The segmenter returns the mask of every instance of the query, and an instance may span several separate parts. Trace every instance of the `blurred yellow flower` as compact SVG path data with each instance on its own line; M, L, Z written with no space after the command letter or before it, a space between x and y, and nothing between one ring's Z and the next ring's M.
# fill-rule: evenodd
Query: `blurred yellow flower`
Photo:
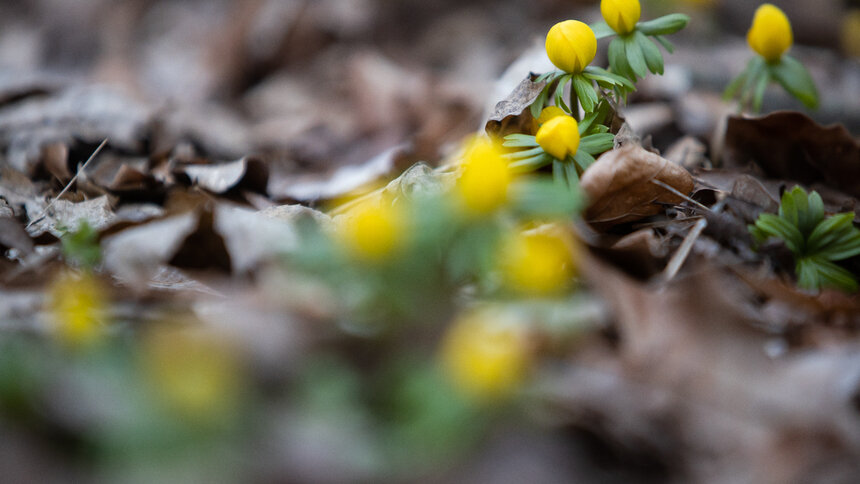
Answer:
M840 39L842 48L846 55L855 58L860 58L860 8L852 8L843 17L841 28Z
M145 377L162 403L179 417L192 419L199 422L212 421L226 415L235 408L240 392L240 369L235 352L224 340L213 334L192 332L158 326L143 334L141 350L141 364Z
M518 291L529 294L552 294L568 287L575 273L576 253L573 241L559 227L537 232L521 233L511 237L503 247L501 253L501 266L503 275L507 284Z
M771 4L762 4L755 12L752 25L747 35L748 44L754 51L770 62L775 62L779 60L784 52L792 46L793 38L790 22L782 10Z
M595 58L597 43L595 35L588 25L576 20L568 20L555 24L549 31L546 38L546 52L551 62L560 69L566 72L576 74L581 72Z
M508 199L508 189L512 178L507 162L503 157L503 152L499 143L490 139L477 137L467 144L461 173L456 185L456 191L463 206L468 213L476 215L483 215L491 213L505 204Z
M49 311L55 324L54 328L57 339L65 345L78 348L90 346L99 341L103 332L103 325L106 321L105 313L107 303L104 289L95 277L89 273L74 273L70 271L65 271L52 282L48 294L48 301Z
M340 242L349 253L357 259L370 262L379 262L397 253L404 243L406 220L401 206L379 198L374 198L360 204L343 215L338 224L336 233Z
M578 128L578 123L571 116L566 115L562 116L556 116L543 123L536 135L535 140L545 152L560 160L564 160L569 156L575 155L578 149L580 141L580 136Z
M600 6L602 15L607 24L617 33L621 35L625 35L633 30L641 15L641 8L639 0L602 0Z
M488 403L495 399L510 395L519 387L526 375L530 361L530 353L526 336L523 330L508 322L502 321L485 311L475 311L458 319L448 330L442 343L441 358L445 371L456 387L467 397L479 402Z

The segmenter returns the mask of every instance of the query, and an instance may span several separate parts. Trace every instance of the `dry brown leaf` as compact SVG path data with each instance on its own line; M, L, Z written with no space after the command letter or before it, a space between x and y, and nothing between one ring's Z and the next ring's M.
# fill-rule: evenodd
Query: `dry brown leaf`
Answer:
M514 133L532 133L532 124L533 118L530 111L530 107L545 86L546 82L534 83L529 76L521 82L507 98L496 104L494 111L485 125L486 132L492 136L501 137Z
M784 111L757 118L730 117L725 138L724 161L729 165L744 166L754 161L769 177L794 180L806 184L824 182L855 197L860 197L860 145L842 125L821 126L804 114L790 111Z
M621 223L633 221L662 212L664 208L662 204L677 204L683 199L665 188L652 183L655 179L686 195L692 192L694 185L692 177L685 169L635 144L628 144L623 147L606 152L586 170L581 179L581 185L587 194L590 202L585 214L586 220L597 226L611 226Z

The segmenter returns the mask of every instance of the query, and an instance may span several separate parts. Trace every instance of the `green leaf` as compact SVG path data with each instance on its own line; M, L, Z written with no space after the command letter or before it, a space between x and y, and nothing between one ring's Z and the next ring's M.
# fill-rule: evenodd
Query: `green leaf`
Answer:
M807 251L811 254L817 253L836 240L844 233L848 233L853 226L852 223L854 217L854 213L840 213L832 216L818 223L809 236L807 240Z
M573 77L573 87L581 105L586 114L593 112L598 102L598 98L590 81L586 80L582 75L577 75Z
M817 265L814 259L808 258L801 258L796 261L795 271L798 278L798 286L804 289L815 291L819 290L820 284L819 273Z
M745 84L746 79L748 75L748 71L744 70L736 77L731 81L724 92L722 97L725 102L733 98L737 93L742 84Z
M793 96L799 100L808 108L817 108L819 101L817 89L813 80L807 69L797 60L787 55L783 55L781 59L778 63L769 65L769 69L773 78L787 91Z
M856 279L852 273L844 268L833 263L816 257L812 259L821 286L833 287L851 293L858 291L858 284Z
M577 189L579 186L579 176L577 164L573 161L566 161L564 165L565 172L568 183L568 189L571 190Z
M615 37L610 43L608 49L608 57L610 66L613 72L628 79L634 78L633 74L626 56L624 40L619 37Z
M534 119L538 118L545 105L549 95L549 91L552 83L548 83L543 89L535 100L530 107L530 111Z
M567 105L564 99L564 90L567 84L571 81L572 77L571 75L565 75L559 79L558 84L555 91L554 101L556 106L560 107L569 113L572 112L572 108Z
M812 191L808 197L808 204L810 216L810 224L814 227L824 220L824 205L821 197L817 191Z
M507 159L516 160L514 159L528 158L544 153L543 149L539 146L533 148L519 151L511 153L507 153L501 156Z
M553 179L556 184L567 189L569 185L563 165L563 162L553 158L552 165Z
M584 172L589 166L595 162L594 157L590 154L582 150L578 150L573 158L577 165L579 166L580 172Z
M852 227L852 230L846 233L835 241L822 249L816 254L828 260L835 261L846 259L860 254L860 231Z
M518 147L534 147L538 145L535 139L535 136L517 133L513 133L515 134L510 134L504 137L503 147L515 148Z
M770 76L765 73L759 77L756 83L753 98L753 111L757 113L761 111L761 107L763 102L763 97L768 84L770 80Z
M632 91L635 90L635 85L628 79L620 75L612 73L602 68L595 66L589 66L584 69L583 74L586 78L616 86L620 85Z
M555 183L548 177L542 176L538 177L530 177L516 183L512 186L512 202L513 208L518 214L530 217L562 217L577 213L584 204L584 196L578 188L573 190L569 187L563 187Z
M649 21L642 22L638 22L635 29L647 35L655 36L672 34L682 29L688 24L690 19L687 15L676 13L657 18Z
M600 21L590 25L589 26L594 33L596 39L601 39L615 34L614 30L604 21Z
M654 36L654 37L664 48L670 54L674 52L674 46L669 40L664 38L664 37L657 35L658 36Z
M793 226L797 227L799 222L798 211L795 198L791 193L801 188L796 185L792 191L787 190L782 194L779 210L779 216L787 221Z
M631 68L636 75L641 78L646 77L648 70L642 50L632 34L623 38L626 57Z
M546 81L549 85L550 84L555 81L556 78L561 76L565 74L565 72L557 69L552 71L547 72L539 76L534 82L538 83Z
M775 236L783 240L788 248L793 252L797 254L802 250L804 241L802 235L795 225L792 224L783 218L770 214L761 214L755 224L762 231L772 236Z
M581 138L578 150L578 152L583 151L591 155L597 155L613 148L614 140L614 135L610 133L596 133Z
M512 162L507 166L512 173L521 173L532 172L549 164L553 159L550 155L543 153L543 154L534 156L530 158L522 159Z
M660 75L664 74L664 62L658 46L651 40L639 31L634 31L634 37L642 52L647 66L650 72Z

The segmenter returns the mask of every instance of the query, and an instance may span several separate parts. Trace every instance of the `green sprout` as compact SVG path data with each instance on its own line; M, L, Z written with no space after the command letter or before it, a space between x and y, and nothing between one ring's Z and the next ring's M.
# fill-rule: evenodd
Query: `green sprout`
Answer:
M98 233L89 223L86 219L81 219L78 223L77 229L73 230L66 230L61 239L64 257L67 262L76 266L86 269L92 269L101 261L101 250L98 241Z
M819 194L814 191L809 195L801 188L796 186L790 191L786 191L782 197L778 215L768 214L761 214L755 224L749 226L750 232L760 243L772 237L780 238L794 254L795 268L799 286L805 289L816 291L823 287L833 287L848 292L858 291L858 281L852 272L834 263L860 254L860 230L853 226L854 213L850 212L825 217L823 202Z

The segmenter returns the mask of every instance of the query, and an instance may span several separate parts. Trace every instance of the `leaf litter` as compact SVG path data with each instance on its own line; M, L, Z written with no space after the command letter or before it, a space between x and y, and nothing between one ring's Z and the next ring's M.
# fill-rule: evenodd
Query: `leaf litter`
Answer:
M258 411L269 427L253 437L266 456L249 459L250 475L273 482L292 472L310 482L374 480L375 438L365 410L355 404L367 396L355 387L355 371L395 378L376 370L385 362L367 337L333 324L345 302L323 284L282 265L284 252L313 244L307 227L335 228L326 204L371 186L367 200L381 193L394 199L442 190L453 181L444 147L476 128L483 105L499 103L484 126L489 133L526 132L533 122L528 106L540 90L529 75L505 100L480 98L471 82L401 63L410 21L395 30L383 55L348 45L356 39L371 39L375 23L422 3L347 2L255 3L222 43L211 41L219 30L199 27L240 11L220 4L203 16L177 2L118 6L117 23L136 11L172 11L179 28L162 42L181 43L179 32L210 39L181 63L166 57L154 32L137 31L143 42L122 60L143 76L121 90L95 84L82 86L47 75L31 75L0 85L0 145L3 149L0 179L0 317L4 334L46 334L45 294L50 277L62 271L59 240L83 218L95 229L103 258L97 270L115 302L112 312L135 337L169 317L185 326L224 330L251 368L247 383L280 391L310 366L320 376L312 385L288 387L295 396L269 395ZM661 115L660 123L640 123L663 155L632 142L606 152L580 180L590 200L577 234L586 246L581 275L593 314L579 322L571 344L558 344L550 330L536 331L530 344L555 348L553 365L537 368L540 384L529 396L537 426L503 422L472 457L433 475L444 481L495 482L530 468L549 482L850 482L860 474L857 395L860 391L859 296L827 289L815 294L797 288L786 248L778 242L755 251L746 228L761 213L775 213L781 194L798 183L821 193L827 213L857 209L860 151L851 133L796 112L779 112L759 118L721 117L712 95L689 90L682 81L675 90L647 90L631 100ZM1 456L2 467L44 478L75 468L58 481L87 471L76 459L57 457L45 431L85 439L93 417L60 410L60 402L87 409L129 435L137 431L121 416L136 404L119 381L100 405L80 404L94 378L117 378L76 368L54 374L61 385L42 396L43 431L9 419L4 399L0 441L20 462ZM438 337L439 328L420 328L406 335L384 334L387 344L410 349ZM198 89L195 99L164 104L151 96L160 72L167 92ZM681 79L702 78L701 52L681 51ZM534 313L532 306L513 309L550 322L584 309L575 305ZM437 59L432 45L448 46L445 35L428 29L429 46L416 47L420 60ZM508 58L503 56L484 74L485 94ZM288 19L289 34L267 28L266 17ZM114 73L107 49L89 67ZM22 382L33 365L57 365L50 358L13 371ZM85 171L81 166L104 138L109 141ZM463 52L458 62L467 65L487 51ZM408 399L425 380L416 378L400 398ZM521 50L527 37L513 36L506 45ZM114 29L100 43L131 35ZM325 362L325 354L347 359L349 364ZM362 14L370 4L381 10L378 17ZM219 68L212 58L247 69ZM196 477L221 470L194 468ZM466 17L456 2L442 2ZM391 405L379 394L375 405ZM470 299L469 286L457 298Z

